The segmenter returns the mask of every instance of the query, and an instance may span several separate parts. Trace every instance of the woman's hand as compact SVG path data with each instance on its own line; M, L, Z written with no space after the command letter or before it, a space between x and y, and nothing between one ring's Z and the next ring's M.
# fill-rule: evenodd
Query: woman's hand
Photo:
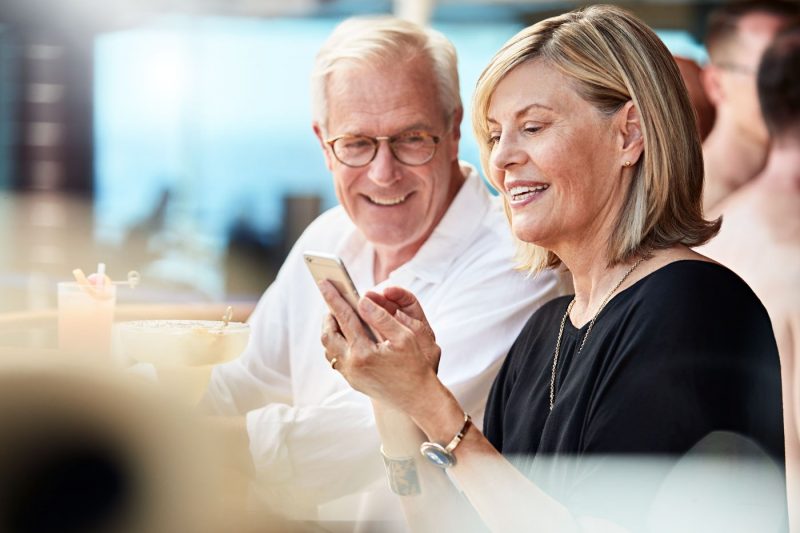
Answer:
M359 303L358 313L341 297L333 285L325 281L320 283L320 289L332 313L325 318L321 339L329 362L336 358L335 367L355 389L405 412L413 417L429 400L424 390L429 387L443 388L436 375L441 352L435 341L435 336L417 300L410 292L398 287L387 288L382 295L370 291ZM376 343L368 339L358 315L384 340Z
M423 354L435 371L437 371L441 354L441 350L435 341L435 334L430 325L419 302L412 293L400 287L387 287L382 294L370 291L364 296L384 309L402 324L412 331L416 337Z

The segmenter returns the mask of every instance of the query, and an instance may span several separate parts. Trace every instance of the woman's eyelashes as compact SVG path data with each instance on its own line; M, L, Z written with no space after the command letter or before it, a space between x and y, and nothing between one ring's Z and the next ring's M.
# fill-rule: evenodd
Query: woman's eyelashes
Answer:
M532 135L538 132L542 129L543 126L541 125L526 124L523 128L523 132L528 135Z
M520 129L521 133L526 136L531 136L536 134L542 130L544 126L540 123L533 124L529 123L525 123ZM487 139L487 143L491 146L495 146L500 142L501 138L501 132L490 132Z

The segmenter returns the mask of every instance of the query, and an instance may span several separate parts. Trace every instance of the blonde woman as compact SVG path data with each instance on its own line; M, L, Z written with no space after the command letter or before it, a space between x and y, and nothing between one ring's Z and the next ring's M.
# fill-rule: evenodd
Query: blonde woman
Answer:
M591 459L622 454L679 457L712 436L723 435L709 445L729 458L747 448L771 457L782 468L783 444L779 361L769 319L754 293L734 273L691 250L716 234L721 222L704 220L701 210L703 163L693 112L677 68L666 48L648 27L627 12L614 7L594 6L537 23L516 35L498 52L478 81L473 111L474 130L482 146L484 170L503 196L522 265L533 273L561 265L571 273L576 294L547 303L531 317L511 350L491 392L482 434L435 373L442 353L414 295L397 287L363 297L356 312L386 339L376 344L367 339L355 313L328 283L321 286L332 311L321 336L329 361L355 388L373 397L390 484L400 496L413 529L440 529L451 524L484 524L494 531L571 531L580 526L648 528L669 470L651 479L615 478L616 461ZM779 527L786 514L779 489L776 505L759 514L760 532Z

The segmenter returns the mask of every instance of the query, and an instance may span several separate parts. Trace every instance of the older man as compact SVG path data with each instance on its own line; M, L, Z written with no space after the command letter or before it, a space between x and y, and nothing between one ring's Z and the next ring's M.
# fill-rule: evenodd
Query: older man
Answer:
M316 249L341 256L361 293L399 284L417 294L436 330L442 353L440 376L470 412L481 416L492 380L517 333L534 308L558 294L558 282L553 272L529 280L513 269L513 244L499 204L492 199L475 169L458 160L462 107L459 94L455 49L442 35L390 17L347 20L336 29L317 56L313 77L314 130L324 155L341 205L323 214L305 230L250 319L253 336L242 358L215 370L205 404L221 415L245 415L249 447L262 492L278 507L305 517L317 504L359 490L378 479L382 491L385 485L378 437L369 399L354 390L327 364L319 339L326 306L303 262L302 251ZM372 519L385 512L373 507Z
M800 26L779 34L765 53L758 74L758 88L761 107L772 141L766 167L760 175L728 197L720 206L724 219L720 234L703 249L707 254L734 270L752 287L769 312L780 354L783 386L787 473L792 530L800 530L800 435L798 415L800 408L800 385L797 359L800 354Z
M763 169L768 149L768 135L759 109L755 80L756 71L762 54L778 30L790 22L800 11L797 3L778 0L754 0L721 6L712 12L708 20L706 43L710 60L703 73L705 90L716 110L715 125L703 144L705 175L704 208L707 213L714 215L718 214L717 206L725 197L751 179Z

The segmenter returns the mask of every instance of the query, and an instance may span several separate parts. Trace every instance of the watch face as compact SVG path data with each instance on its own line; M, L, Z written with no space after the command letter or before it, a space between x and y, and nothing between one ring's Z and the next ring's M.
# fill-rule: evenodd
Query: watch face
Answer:
M452 453L448 452L440 445L436 443L425 442L421 445L420 450L423 456L435 465L441 468L447 468L453 466L455 463L455 458Z

